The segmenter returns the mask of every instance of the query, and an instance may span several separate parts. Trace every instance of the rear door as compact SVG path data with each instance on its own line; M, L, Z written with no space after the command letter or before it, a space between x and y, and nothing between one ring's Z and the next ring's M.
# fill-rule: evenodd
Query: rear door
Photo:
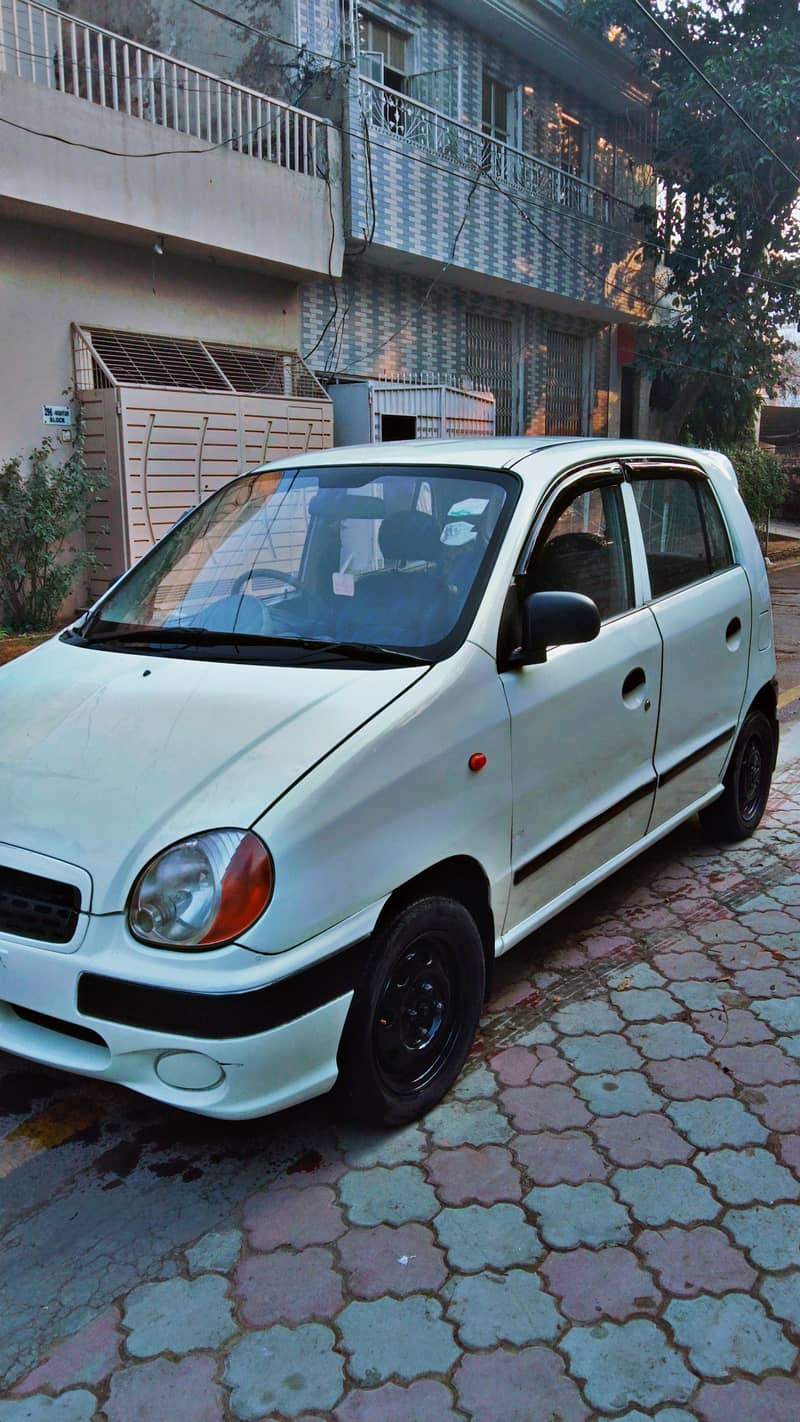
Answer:
M750 587L743 568L735 564L731 543L715 493L704 473L693 465L638 464L627 469L639 517L650 587L651 607L663 644L662 688L655 757L658 786L651 828L656 828L691 805L719 783L735 734L747 683L751 614Z

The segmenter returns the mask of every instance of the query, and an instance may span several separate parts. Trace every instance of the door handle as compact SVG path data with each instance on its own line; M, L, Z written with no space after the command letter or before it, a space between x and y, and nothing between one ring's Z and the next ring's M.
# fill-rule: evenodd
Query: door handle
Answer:
M629 672L624 681L622 687L622 694L623 700L627 700L644 687L646 680L645 672L642 668L636 667Z
M630 709L638 709L644 701L644 710L650 710L650 700L645 701L646 677L644 669L640 667L635 667L628 673L623 683L621 692L623 703Z
M725 635L727 644L730 650L735 651L740 647L742 626L739 616L734 616L729 622L727 626Z

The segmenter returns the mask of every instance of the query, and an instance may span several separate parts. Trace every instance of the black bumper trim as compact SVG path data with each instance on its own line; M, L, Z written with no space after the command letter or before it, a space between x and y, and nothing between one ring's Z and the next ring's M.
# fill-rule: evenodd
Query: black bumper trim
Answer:
M83 1016L96 1020L174 1035L215 1040L247 1037L284 1025L345 994L356 986L370 941L365 940L325 960L276 983L250 991L227 993L204 993L159 987L83 972L78 983L77 1007Z

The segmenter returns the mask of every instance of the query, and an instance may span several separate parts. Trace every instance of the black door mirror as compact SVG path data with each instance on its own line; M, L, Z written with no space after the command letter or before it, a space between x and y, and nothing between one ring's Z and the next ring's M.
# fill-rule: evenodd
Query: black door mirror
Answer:
M578 593L563 591L548 591L530 594L522 604L522 643L511 659L514 666L545 662L547 646L583 643L595 639L600 631L601 619L597 606L590 598Z

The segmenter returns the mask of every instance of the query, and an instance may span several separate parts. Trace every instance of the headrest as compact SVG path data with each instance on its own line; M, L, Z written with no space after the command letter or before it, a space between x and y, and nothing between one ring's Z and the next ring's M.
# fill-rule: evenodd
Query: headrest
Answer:
M439 531L434 518L429 514L420 511L406 510L386 515L381 524L378 537L380 550L384 558L391 561L415 562L420 561L436 562L441 553Z

